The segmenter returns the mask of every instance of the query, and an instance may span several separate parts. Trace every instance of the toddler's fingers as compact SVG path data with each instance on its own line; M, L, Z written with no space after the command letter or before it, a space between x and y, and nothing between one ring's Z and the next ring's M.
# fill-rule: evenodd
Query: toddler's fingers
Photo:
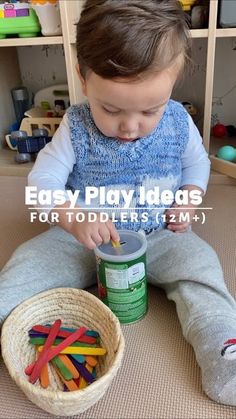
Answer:
M110 242L110 232L108 226L106 224L102 224L99 229L99 233L102 239L102 242L106 244Z
M91 236L87 236L84 238L80 239L80 242L90 250L96 249L95 248L97 245L94 241Z
M189 223L187 223L177 224L177 225L173 223L174 224L169 224L167 227L169 230L177 232L183 232L187 231L189 227Z
M114 241L120 241L120 237L118 231L117 232L115 225L111 222L113 221L109 220L108 221L106 224L109 230L110 234L110 239Z
M97 245L98 245L102 244L103 240L103 238L99 233L98 231L94 231L91 235L91 238L93 242Z

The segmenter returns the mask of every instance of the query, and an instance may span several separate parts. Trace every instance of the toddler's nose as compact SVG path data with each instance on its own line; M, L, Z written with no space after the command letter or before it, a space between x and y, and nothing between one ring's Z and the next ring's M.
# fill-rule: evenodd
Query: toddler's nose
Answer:
M136 120L126 119L128 120L124 120L120 123L120 127L119 128L121 133L126 135L132 137L132 135L134 135L138 133L138 129L139 125L137 121Z

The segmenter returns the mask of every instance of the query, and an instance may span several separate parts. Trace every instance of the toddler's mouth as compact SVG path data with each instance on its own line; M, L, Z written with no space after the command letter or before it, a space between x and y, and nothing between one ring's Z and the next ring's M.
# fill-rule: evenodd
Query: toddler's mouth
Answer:
M126 142L130 142L134 141L138 139L137 137L133 138L128 138L120 137L116 137L120 140Z

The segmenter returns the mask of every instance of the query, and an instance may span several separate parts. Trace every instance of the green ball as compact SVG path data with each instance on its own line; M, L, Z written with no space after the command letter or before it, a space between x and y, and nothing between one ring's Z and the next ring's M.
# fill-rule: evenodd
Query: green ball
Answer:
M236 148L235 148L231 146L224 146L220 148L217 153L217 157L218 157L224 160L233 162L232 161L236 160Z

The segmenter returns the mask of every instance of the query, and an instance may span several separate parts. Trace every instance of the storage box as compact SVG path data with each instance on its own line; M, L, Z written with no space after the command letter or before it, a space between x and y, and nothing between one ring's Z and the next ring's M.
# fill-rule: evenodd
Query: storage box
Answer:
M236 161L235 163L220 159L214 155L210 155L211 165L211 169L212 169L221 173L229 176L236 179Z
M220 26L224 28L231 27L236 27L236 1L234 0L221 0L219 8L219 22Z

